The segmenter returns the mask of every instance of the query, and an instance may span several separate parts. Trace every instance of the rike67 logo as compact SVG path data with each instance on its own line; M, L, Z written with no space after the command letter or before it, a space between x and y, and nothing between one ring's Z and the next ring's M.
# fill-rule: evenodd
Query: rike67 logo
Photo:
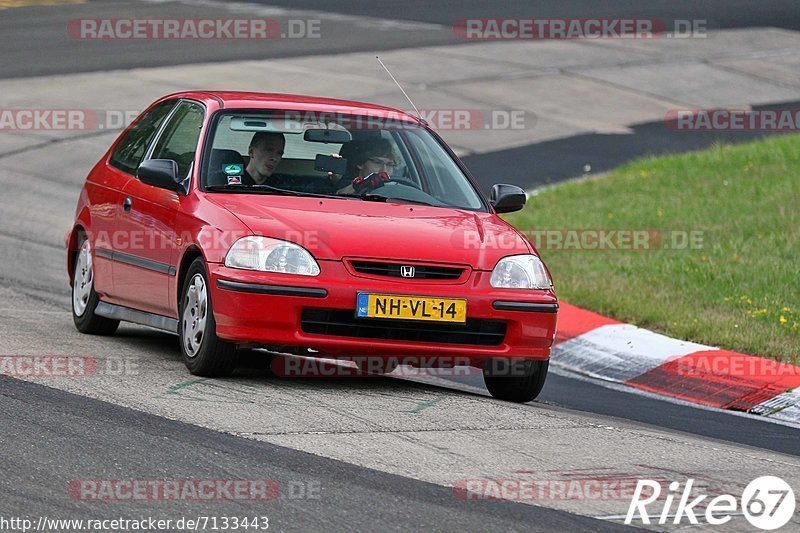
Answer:
M794 514L796 502L793 490L783 479L773 476L762 476L752 481L746 486L739 499L729 494L723 494L706 501L709 496L702 494L693 498L692 490L694 479L688 479L682 489L678 481L671 482L663 500L663 506L659 509L661 502L662 487L659 482L647 479L639 480L625 519L625 524L631 524L636 518L644 524L651 524L651 519L662 525L670 521L674 524L681 524L685 518L690 524L699 525L704 518L705 524L718 525L726 524L735 516L743 515L752 526L762 530L775 530L787 524ZM677 504L673 510L673 505L677 498Z

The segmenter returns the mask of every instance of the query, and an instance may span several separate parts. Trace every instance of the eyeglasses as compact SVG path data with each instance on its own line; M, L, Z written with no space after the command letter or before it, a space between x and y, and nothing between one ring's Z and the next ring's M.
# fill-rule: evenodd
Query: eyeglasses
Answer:
M376 165L385 167L388 169L392 169L396 167L397 163L393 161L380 158L368 158L369 161Z

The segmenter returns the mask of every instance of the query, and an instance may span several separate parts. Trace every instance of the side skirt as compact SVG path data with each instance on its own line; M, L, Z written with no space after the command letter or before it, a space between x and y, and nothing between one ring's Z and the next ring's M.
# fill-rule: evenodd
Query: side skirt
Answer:
M106 318L130 322L155 328L164 331L177 334L178 330L178 320L171 318L147 312L137 310L100 301L95 308L95 314Z

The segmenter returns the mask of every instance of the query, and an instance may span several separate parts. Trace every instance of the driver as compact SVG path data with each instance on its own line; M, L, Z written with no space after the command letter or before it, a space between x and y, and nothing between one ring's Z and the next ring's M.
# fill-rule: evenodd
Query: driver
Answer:
M250 158L241 180L244 185L258 185L266 183L268 179L272 175L282 158L285 145L285 138L283 134L274 132L257 132L253 136L248 149L248 154Z
M377 183L388 181L388 177L394 170L397 165L396 158L391 142L383 137L352 141L344 145L339 155L347 158L347 171L342 177L334 174L331 177L338 194L356 193L353 186L354 182L358 183L371 175L377 175L369 178Z

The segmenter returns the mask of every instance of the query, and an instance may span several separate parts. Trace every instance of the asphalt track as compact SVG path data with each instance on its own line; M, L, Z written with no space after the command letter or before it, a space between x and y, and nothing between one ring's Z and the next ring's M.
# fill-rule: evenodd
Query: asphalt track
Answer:
M387 379L315 381L276 379L259 370L258 362L219 384L234 402L208 392L214 384L194 384L195 397L171 393L188 380L171 337L139 327L123 327L117 337L106 339L82 336L72 330L60 242L84 171L36 176L28 188L18 186L26 155L8 153L0 159L1 182L14 206L0 218L0 249L6 261L0 280L0 335L4 340L3 354L66 353L132 359L141 364L141 373L79 381L42 380L43 385L0 377L0 442L5 448L1 479L0 516L116 517L242 514L266 510L279 530L374 530L377 523L396 529L551 531L619 530L619 523L590 519L606 509L583 502L537 502L545 507L513 502L462 502L447 485L454 476L507 476L521 465L541 471L567 471L584 461L614 466L633 476L674 466L675 476L713 475L726 491L776 466L772 472L797 481L800 449L795 428L749 417L693 407L604 387L594 382L552 374L539 400L525 407L489 400L473 377L444 386ZM64 21L89 13L96 18L119 12L116 2L92 2L82 6L47 6L9 10L0 18L0 72L3 78L178 63L320 53L319 43L282 42L269 51L223 46L187 50L165 42L151 43L152 48L108 50L102 43L73 43L63 38ZM274 479L285 485L311 479L322 486L321 498L280 498L260 508L251 502L149 502L100 504L70 499L64 487L70 480L88 478L137 478ZM330 5L292 2L291 8L437 24L468 16L531 16L519 3L484 9L470 3L413 6L393 12L389 5L374 13L366 2ZM372 34L368 23L353 33L351 19L340 19L342 38L324 41L325 52L418 46L426 43L453 42L452 32L401 25ZM751 2L705 3L721 26L772 25L794 28L798 14L782 2L756 11ZM498 161L548 161L548 176L571 177L578 162L551 155L570 152L569 145L545 145L470 157L470 168L497 168ZM185 5L126 4L127 16L185 16ZM32 153L49 161L70 161L70 142ZM579 3L542 4L544 16L578 16ZM650 16L702 17L690 4L670 3L670 9ZM101 152L111 136L92 135L75 142ZM638 154L634 148L608 156L608 167ZM611 135L596 143L598 154L615 145ZM643 10L640 3L614 2L618 9ZM643 145L665 146L655 135ZM477 442L468 439L469 432L480 432ZM19 212L36 213L30 220L20 217Z
M590 379L584 379L567 374L552 372L549 376L542 394L537 401L542 403L600 415L650 424L663 428L768 449L795 456L800 455L800 447L797 442L797 429L780 424L765 424L762 419L744 415L735 417L730 413L714 409L703 409L688 406L683 402L674 401L650 394L642 394L632 400L630 392L612 388ZM479 382L475 379L473 383L478 388Z
M633 125L632 134L594 133L581 134L521 147L495 151L490 153L464 157L465 162L484 190L491 190L493 175L503 175L506 181L530 189L579 176L583 173L586 161L592 161L591 169L594 174L606 172L634 158L700 150L721 142L736 143L759 139L774 134L761 132L684 132L680 135L676 135L665 128L662 121ZM776 105L752 106L753 109L796 108L800 102L784 102ZM509 161L514 161L514 169L509 168Z
M503 501L482 501L479 505L453 497L453 489L380 472L261 442L256 442L146 414L31 383L0 377L0 418L0 441L4 443L4 470L0 516L112 518L153 516L163 519L204 516L269 516L271 529L283 531L375 531L375 524L383 524L386 530L425 530L436 524L439 531L501 530L506 531L619 531L621 526L550 509ZM99 473L136 472L141 479L268 479L278 483L280 493L268 501L181 502L166 509L164 501L104 503L99 510L97 502L64 498L64 489L72 479L80 479L87 470Z
M223 0L150 0L135 2L117 2L105 0L91 0L81 4L31 6L5 10L0 18L0 72L3 78L147 67L216 61L277 58L318 54L333 54L364 50L375 51L439 44L461 43L451 28L455 21L467 18L582 18L655 18L667 20L706 19L710 28L770 27L800 29L800 11L793 0L772 0L769 5L753 0L718 0L699 2L685 0L664 2L653 0L642 1L614 0L597 5L593 2L548 0L542 1L513 0L499 3L476 0L432 2L418 0L398 2L293 0L238 2L236 12L243 17L263 17L276 19L286 34L288 20L321 20L324 39L275 39L267 42L197 41L188 46L183 41L88 41L72 38L65 29L69 21L82 18L163 18L186 17L197 18L236 17ZM21 4L38 4L37 0L20 0Z
M800 14L791 0L777 0L767 4L746 0L709 0L702 2L690 0L676 0L665 2L654 0L611 0L599 4L578 0L508 0L501 2L485 2L480 0L450 1L431 3L424 0L415 0L403 2L375 2L368 0L359 0L348 2L309 0L256 0L262 4L277 5L299 9L323 9L339 13L365 15L396 20L410 20L449 25L455 20L467 18L521 18L528 17L547 18L588 18L592 17L621 18L650 17L668 20L681 19L708 19L712 28L738 28L760 26L769 26L800 30Z

